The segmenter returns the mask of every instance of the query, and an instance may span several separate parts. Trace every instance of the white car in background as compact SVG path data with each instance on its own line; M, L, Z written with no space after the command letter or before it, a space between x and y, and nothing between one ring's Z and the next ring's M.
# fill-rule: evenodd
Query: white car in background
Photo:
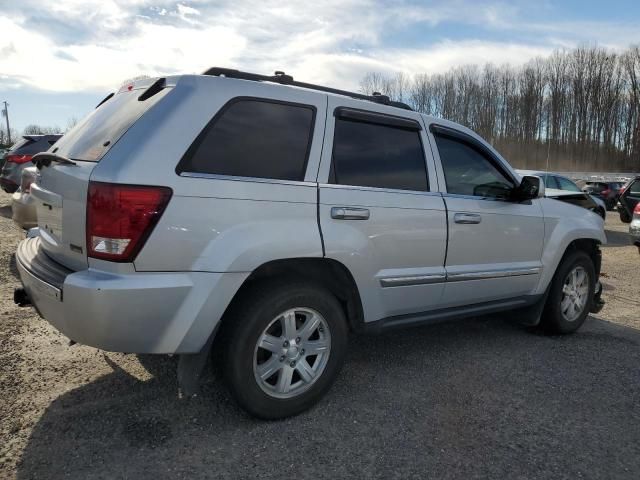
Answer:
M606 218L606 206L604 201L597 197L584 192L570 179L561 175L554 173L531 170L515 170L520 176L531 175L540 177L543 181L545 185L545 196L583 207L590 210L599 215L604 219Z

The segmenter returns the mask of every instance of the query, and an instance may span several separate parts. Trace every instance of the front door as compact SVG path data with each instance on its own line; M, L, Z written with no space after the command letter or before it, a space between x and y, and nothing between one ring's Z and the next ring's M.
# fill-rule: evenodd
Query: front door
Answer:
M631 217L635 208L638 203L640 203L640 177L630 184L628 188L625 190L621 196L621 203L624 203L627 207Z
M542 269L541 259L544 237L544 221L539 199L519 203L509 199L510 192L519 181L497 155L475 136L454 129L430 126L431 132L440 162L449 233L446 267L447 281L443 298L443 307L450 307L501 300L523 296L533 293L538 283Z

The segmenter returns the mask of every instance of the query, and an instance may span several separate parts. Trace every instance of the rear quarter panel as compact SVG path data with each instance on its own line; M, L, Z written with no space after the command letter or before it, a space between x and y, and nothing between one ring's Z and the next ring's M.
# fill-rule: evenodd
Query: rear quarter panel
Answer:
M323 250L317 220L317 173L322 143L326 110L326 96L315 92L276 85L206 76L182 76L164 99L147 112L108 152L95 169L91 180L122 183L167 186L172 189L173 195L166 210L134 263L137 271L249 272L270 260L286 258L323 256ZM295 182L210 175L176 174L176 167L189 146L220 108L233 98L242 96L268 98L316 106L316 122L304 181Z

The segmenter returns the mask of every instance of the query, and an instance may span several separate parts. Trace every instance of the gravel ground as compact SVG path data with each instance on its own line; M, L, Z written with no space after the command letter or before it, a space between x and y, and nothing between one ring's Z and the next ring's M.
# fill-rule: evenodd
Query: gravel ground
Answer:
M347 362L334 388L316 408L295 418L277 422L258 422L237 409L214 373L206 372L203 395L192 400L176 399L176 358L109 353L82 346L73 346L29 308L16 308L12 301L12 290L18 284L13 253L22 233L10 223L9 196L0 193L0 478L256 478L372 478L640 478L640 258L614 212L606 224L611 245L604 249L603 277L608 305L575 335L563 337L544 336L495 317L470 320L399 332L381 337L352 337Z

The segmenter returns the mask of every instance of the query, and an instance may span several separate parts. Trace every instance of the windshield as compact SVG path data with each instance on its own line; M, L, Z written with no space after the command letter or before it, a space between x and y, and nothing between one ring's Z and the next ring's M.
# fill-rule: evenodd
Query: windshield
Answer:
M94 110L75 127L62 137L55 145L52 152L74 160L93 161L99 161L109 149L131 126L139 118L152 106L165 96L169 89L165 88L158 93L143 101L137 100L144 90L137 90L125 91L117 94Z

